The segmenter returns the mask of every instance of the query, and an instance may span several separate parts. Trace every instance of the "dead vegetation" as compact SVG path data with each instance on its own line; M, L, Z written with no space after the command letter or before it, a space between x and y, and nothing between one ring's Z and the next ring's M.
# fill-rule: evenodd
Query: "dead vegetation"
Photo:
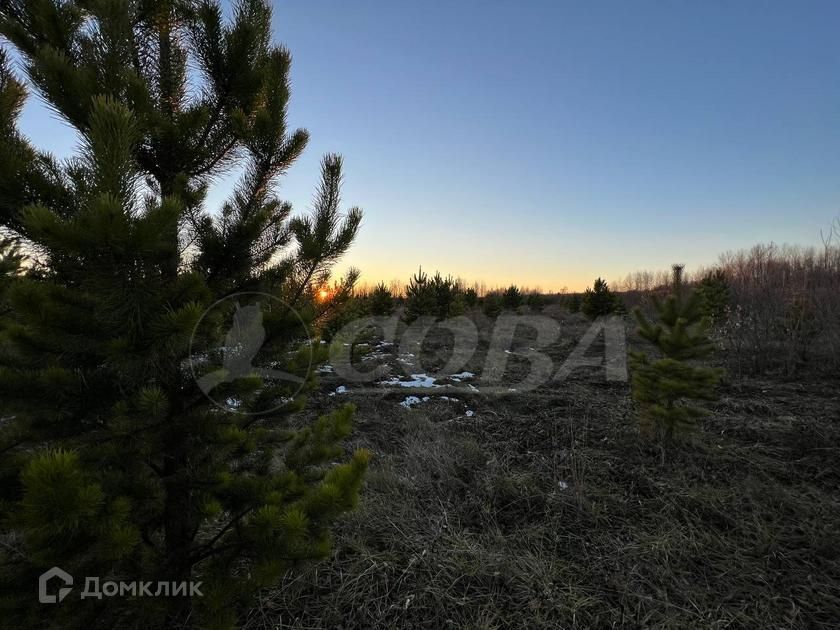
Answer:
M454 402L435 398L408 410L398 404L405 392L347 394L360 409L352 448L363 446L375 454L360 507L341 524L332 557L266 591L246 622L248 628L417 628L702 627L830 628L840 619L840 462L840 397L825 381L744 380L724 386L721 399L692 444L665 452L639 437L626 383L606 383L601 369L578 369L563 383L548 384L532 392L486 397L479 391ZM562 339L547 351L557 361L566 356L588 325L578 316L564 315ZM432 337L423 350L432 355L420 361L440 364L441 343ZM323 389L333 392L336 384L326 375Z
M761 244L745 250L723 254L714 268L693 270L688 279L696 285L706 274L718 272L724 277L728 290L728 303L725 315L714 322L714 337L733 377L775 375L806 378L815 371L836 375L840 367L840 218L829 233L823 235L823 246L818 248ZM625 291L623 296L628 305L646 305L646 296L652 292L666 292L668 285L667 272L635 272L616 285Z

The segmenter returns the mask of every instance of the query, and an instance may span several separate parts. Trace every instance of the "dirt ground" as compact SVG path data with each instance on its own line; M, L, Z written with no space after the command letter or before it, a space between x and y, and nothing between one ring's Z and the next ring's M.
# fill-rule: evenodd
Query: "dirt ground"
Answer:
M356 428L348 448L367 447L374 456L359 508L340 524L331 559L309 567L263 595L248 619L248 628L570 628L574 627L751 628L828 628L840 625L840 393L837 381L726 380L699 431L685 444L664 447L639 436L627 382L607 382L603 368L578 368L563 382L549 382L531 392L483 393L481 367L493 321L474 313L481 334L478 353L465 368L477 376L435 381L443 387L355 386L326 371L321 376L321 392L313 398L313 413L322 413L345 401L358 406ZM376 338L358 349L357 365L390 365L393 377L405 372L429 374L446 361L448 335L430 333L417 357L400 356L396 347L378 344ZM590 326L581 316L556 313L563 337L545 351L559 366ZM528 367L516 361L516 348L528 346L527 335L515 338L509 377L514 384ZM601 340L590 348L591 356L604 356ZM629 333L631 349L642 344ZM402 405L411 394L420 402Z

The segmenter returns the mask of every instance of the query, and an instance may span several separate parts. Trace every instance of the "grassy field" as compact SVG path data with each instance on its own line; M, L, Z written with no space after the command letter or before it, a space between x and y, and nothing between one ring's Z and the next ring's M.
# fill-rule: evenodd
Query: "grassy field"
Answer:
M639 436L627 383L608 383L601 368L578 369L566 381L547 384L534 391L490 396L482 393L481 364L492 322L475 313L481 334L479 351L467 368L478 375L466 381L476 388L447 397L447 389L355 388L327 372L311 413L332 409L341 400L358 406L356 429L348 448L364 446L375 454L359 508L340 524L333 556L262 594L246 625L250 628L425 628L688 627L834 628L840 618L840 397L836 381L728 380L700 432L684 446L663 448ZM419 357L399 357L393 347L361 347L359 365L389 364L394 376L406 371L433 373L447 354L447 335L430 334ZM590 325L582 317L554 311L564 335L546 351L558 364L564 360ZM526 367L513 360L508 378L514 384ZM407 408L399 404L412 394L431 398ZM346 384L347 393L329 394ZM641 343L629 333L631 348Z

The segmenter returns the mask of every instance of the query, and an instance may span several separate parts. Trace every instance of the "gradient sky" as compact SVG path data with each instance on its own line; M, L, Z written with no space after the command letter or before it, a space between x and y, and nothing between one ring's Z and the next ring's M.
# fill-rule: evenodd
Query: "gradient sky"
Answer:
M322 154L332 150L345 155L345 204L362 206L366 214L360 237L342 264L360 267L365 282L407 278L418 266L488 283L579 289L599 275L613 280L637 269L713 263L721 252L764 242L814 244L840 208L840 2L639 0L586 2L437 0L405 1L274 0L275 37L293 52L291 124L308 128L312 137L308 150L284 180L280 192L301 212L310 205ZM73 151L75 136L32 98L20 124L35 143L64 157ZM222 179L210 197L217 204L230 185Z

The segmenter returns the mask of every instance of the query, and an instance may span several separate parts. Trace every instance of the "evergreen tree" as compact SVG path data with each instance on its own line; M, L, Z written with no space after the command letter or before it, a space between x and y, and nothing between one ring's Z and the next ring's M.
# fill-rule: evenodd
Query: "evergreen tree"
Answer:
M569 296L567 303L568 311L573 314L580 312L582 303L582 298L580 294L575 293Z
M15 240L11 238L4 238L0 237L0 317L8 313L9 307L6 297L6 292L13 283L15 278L22 272L22 264L25 258ZM0 319L0 325L4 321Z
M0 313L0 512L6 543L0 551L0 612L7 627L178 627L187 620L203 627L230 627L253 593L306 560L327 555L331 522L356 502L368 455L361 450L343 463L340 442L351 430L353 408L347 405L306 426L288 424L288 414L303 407L302 386L314 383L310 363L317 358L291 308L226 298L252 291L280 298L310 324L314 313L311 286L324 283L332 265L351 245L362 218L358 208L340 216L341 158L326 156L313 215L290 219L291 207L275 195L276 181L305 149L307 132L287 129L290 54L270 39L271 10L266 0L239 0L228 23L216 0L141 0L137 2L63 0L6 0L0 4L0 32L18 51L29 81L57 114L78 132L82 149L65 163L32 146L15 127L27 89L0 58L0 229L18 239L34 261L21 269L7 246L2 258L3 306ZM55 564L75 576L128 581L201 581L202 596L78 598L83 584L57 608L40 605L34 597L38 575ZM211 374L213 356L235 354L223 341L247 315L256 364L267 360L299 380L274 377L249 367L243 372L225 370L212 396L232 401L228 407L212 403L198 383ZM243 175L220 210L206 207L207 185L226 169L242 165Z
M535 291L531 293L527 296L527 302L528 306L535 310L539 311L542 310L546 303L546 300L544 295Z
M447 317L450 305L454 297L454 289L452 279L448 275L445 279L437 270L431 280L431 289L433 293L435 302L434 313L437 319L441 320Z
M391 291L386 287L384 283L379 283L370 295L370 311L375 316L385 316L390 315L394 308L394 300Z
M593 288L587 288L581 300L580 309L587 318L592 319L613 313L616 306L616 298L608 286L607 282L599 277L594 283Z
M729 285L723 270L719 269L709 273L701 280L698 290L702 298L703 304L703 311L706 316L710 318L712 322L721 322L725 317L730 301L730 294Z
M448 310L448 317L456 317L464 314L466 307L464 295L460 290L456 290L455 294L450 303Z
M521 292L516 285L511 285L502 293L502 304L503 308L512 310L517 308L523 303L523 297Z
M421 267L418 272L410 280L406 290L404 314L406 321L411 322L424 315L431 315L435 312L437 303L434 289L427 275L423 272Z
M673 269L673 291L664 301L652 296L659 323L651 323L638 307L634 310L639 326L639 334L657 348L662 358L652 359L644 352L631 353L633 398L639 406L641 428L646 434L657 430L667 439L692 430L698 418L708 413L703 408L692 405L690 401L711 401L716 399L715 388L722 375L722 370L697 365L691 362L708 356L714 349L707 335L709 321L702 314L703 300L698 291L686 292L682 280L682 267L676 264Z
M498 293L492 292L494 293L489 293L484 296L482 308L483 312L487 317L494 318L501 314L502 310L502 300Z
M478 303L478 294L475 288L467 288L463 294L464 304L466 308L474 308Z
M440 273L436 272L430 283L435 302L434 313L438 320L442 320L448 317L456 316L462 314L464 309L464 305L463 300L460 296L461 292L460 288L451 276L442 277Z
M316 318L315 330L324 341L331 341L340 330L352 321L365 317L370 311L369 296L356 291L353 286L360 275L357 269L351 267L346 276L327 290L328 296L326 300L318 299L323 304Z

